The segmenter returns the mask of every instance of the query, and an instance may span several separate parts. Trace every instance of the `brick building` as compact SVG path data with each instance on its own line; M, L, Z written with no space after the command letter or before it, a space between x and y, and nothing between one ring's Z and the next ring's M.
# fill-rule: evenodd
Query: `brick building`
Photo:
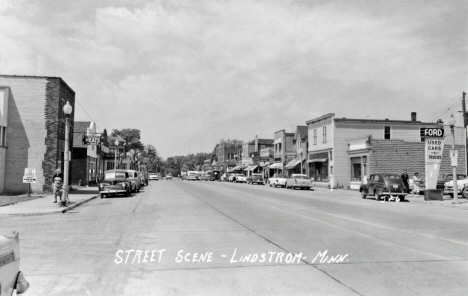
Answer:
M295 174L306 174L308 166L306 164L308 148L308 130L307 126L297 126L294 136L293 143L295 145L296 157L285 165L285 169L288 175Z
M242 151L242 144L224 143L222 144L217 144L216 149L215 147L216 153L216 162L215 166L220 170L222 174L227 172L232 169L236 167L236 157L240 151Z
M274 163L269 166L270 172L270 177L272 173L285 173L284 166L296 157L296 148L294 144L294 139L295 133L288 133L287 134L285 130L281 130L274 133L274 139L275 139L273 143L274 147Z
M272 139L259 139L257 135L254 140L248 142L243 145L243 154L242 165L246 166L245 171L247 176L251 176L254 173L263 173L265 165L264 160L262 164L262 159L260 151L266 149L273 148L273 144L274 140Z
M425 158L424 143L420 136L420 127L438 127L437 123L425 123L417 120L415 115L410 121L394 120L349 119L345 118L338 118L332 113L307 121L309 138L308 161L309 176L314 180L315 186L329 186L329 176L333 174L333 186L354 189L358 189L361 182L365 181L368 175L377 172L390 172L401 173L405 168L411 176L417 171L424 180L425 176ZM465 173L466 169L466 128L455 127L456 149L460 151L459 170ZM450 130L449 126L444 126L446 137L445 141L446 145L441 166L440 173L447 173L451 170L448 152L451 148L447 147L451 141Z
M92 135L96 134L96 126L94 122L90 122L76 121L73 137L73 146L72 159L73 171L71 174L71 183L74 184L91 185L97 183L99 175L99 169L101 155L100 151L100 143L93 145L83 145L83 135Z
M51 190L52 178L55 169L59 168L63 169L63 155L65 144L65 116L63 112L63 107L68 100L73 109L70 119L70 130L72 135L74 123L75 99L75 93L60 77L30 76L0 75L0 127L0 165L0 192L20 193L28 191L28 184L22 183L25 168L32 168L36 170L37 182L30 185L33 192L42 192ZM73 146L73 137L70 135L70 152Z

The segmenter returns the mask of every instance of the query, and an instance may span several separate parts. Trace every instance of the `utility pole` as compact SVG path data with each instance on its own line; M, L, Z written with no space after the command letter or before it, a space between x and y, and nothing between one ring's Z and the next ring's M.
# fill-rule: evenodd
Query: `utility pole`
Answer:
M465 100L466 94L467 93L463 92L462 101L463 120L463 126L466 127L468 126L468 118L466 112L466 105Z

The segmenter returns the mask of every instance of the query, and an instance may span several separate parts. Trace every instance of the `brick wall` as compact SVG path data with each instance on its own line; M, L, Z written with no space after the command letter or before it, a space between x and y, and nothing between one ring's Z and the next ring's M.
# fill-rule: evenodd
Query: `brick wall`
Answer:
M418 172L421 178L425 179L425 143L423 142L414 143L397 140L372 140L371 143L372 151L369 158L368 163L369 170L368 174L380 172L397 173L401 173L405 169L407 170L409 175L412 176L414 172ZM451 145L445 144L439 174L445 174L452 173L451 161L449 154L449 150L451 150ZM466 168L465 145L456 145L455 147L459 152L458 164L457 171L461 173L466 173Z
M42 192L50 187L54 170L61 162L60 158L63 145L63 139L61 146L57 137L59 107L58 102L59 97L69 99L74 108L74 92L59 78L11 76L0 75L0 86L10 86L10 94L8 110L8 127L6 133L7 147L5 169L5 192L18 193L28 191L28 185L21 182L25 168L36 168L37 183L31 184L32 192Z

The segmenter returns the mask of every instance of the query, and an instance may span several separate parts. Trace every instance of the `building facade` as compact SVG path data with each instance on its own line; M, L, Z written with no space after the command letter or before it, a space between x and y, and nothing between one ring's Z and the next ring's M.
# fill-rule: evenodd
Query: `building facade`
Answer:
M297 126L296 129L293 140L293 143L295 147L296 155L295 159L291 160L285 165L285 169L288 175L295 174L306 174L308 166L306 165L308 146L308 130L307 126Z
M285 173L284 165L296 158L296 149L294 143L294 139L295 133L288 133L287 134L285 130L281 130L274 133L273 152L274 150L274 163L269 166L270 171L270 175L274 173Z
M90 122L76 121L75 124L73 152L72 164L74 169L71 175L71 180L72 184L91 185L96 184L99 178L100 162L101 155L99 147L101 143L91 144L87 145L83 143L83 137L86 135L97 135L95 122Z
M216 148L216 166L221 172L223 174L236 167L236 158L240 151L242 154L242 144L222 143L224 144L218 144Z
M36 183L31 184L31 192L51 192L52 178L55 170L59 168L63 169L63 156L65 148L65 115L62 109L68 100L74 111L70 114L70 150L72 152L75 105L75 93L60 77L30 76L0 75L0 134L0 192L15 193L27 192L29 184L23 183L23 176L26 168L33 168L36 173ZM71 172L73 167L69 166Z
M314 182L315 186L332 186L342 188L358 189L361 182L365 182L370 174L378 172L386 172L401 173L406 169L411 176L417 171L424 180L425 174L425 145L420 136L420 128L427 127L438 127L437 123L426 123L416 120L415 116L410 121L396 120L381 120L337 118L331 113L311 120L307 121L309 138L308 161L309 175ZM456 147L463 160L463 166L459 167L461 171L466 172L466 164L464 160L466 153L466 128L456 127ZM451 169L449 162L448 152L451 148L446 145L441 166L440 173L449 173ZM451 143L450 128L444 125L446 138L445 143Z

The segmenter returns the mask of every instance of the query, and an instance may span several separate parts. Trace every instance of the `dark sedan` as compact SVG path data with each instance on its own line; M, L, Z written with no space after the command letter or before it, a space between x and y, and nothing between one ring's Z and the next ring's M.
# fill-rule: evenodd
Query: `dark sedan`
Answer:
M252 176L247 177L247 184L257 184L264 185L265 183L264 179L262 174L252 174Z
M99 184L100 196L102 198L107 197L111 195L123 194L125 196L131 195L131 181L129 177L129 173L124 170L110 170L105 172L105 176L103 181Z
M382 197L384 201L391 198L398 202L399 201L404 199L407 194L402 180L400 174L384 173L378 174L371 174L368 179L367 184L360 184L360 190L362 198L365 198L370 195L375 196L376 200L380 200Z

